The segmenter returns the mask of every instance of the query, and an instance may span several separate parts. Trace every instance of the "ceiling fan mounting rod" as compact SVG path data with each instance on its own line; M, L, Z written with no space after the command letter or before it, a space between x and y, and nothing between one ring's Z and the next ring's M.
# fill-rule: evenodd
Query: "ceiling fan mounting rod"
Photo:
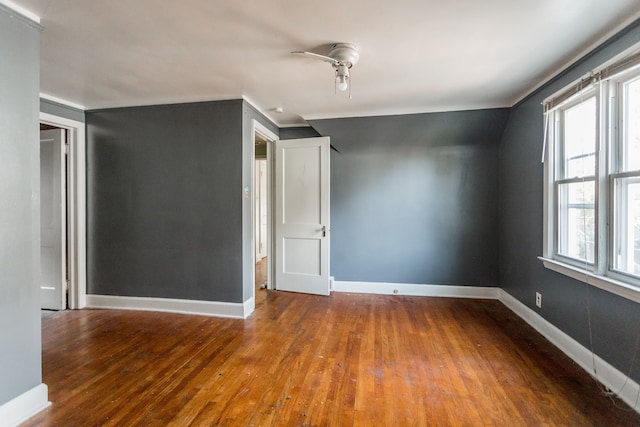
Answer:
M354 65L359 61L359 56L358 49L356 45L352 43L335 43L330 47L328 56L332 58L337 61L339 65L346 64L350 68Z

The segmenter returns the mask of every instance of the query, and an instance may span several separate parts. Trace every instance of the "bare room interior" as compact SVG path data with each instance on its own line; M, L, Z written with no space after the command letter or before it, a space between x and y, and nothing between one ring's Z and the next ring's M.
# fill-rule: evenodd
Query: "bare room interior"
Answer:
M640 425L640 3L636 0L444 1L212 1L0 0L0 426L109 425L333 426L476 425Z

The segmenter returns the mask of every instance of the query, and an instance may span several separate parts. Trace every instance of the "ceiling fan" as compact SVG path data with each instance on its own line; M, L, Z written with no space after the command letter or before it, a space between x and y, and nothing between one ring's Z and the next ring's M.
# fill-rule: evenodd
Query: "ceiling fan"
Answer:
M338 90L343 92L349 89L349 95L351 98L351 80L350 71L351 67L357 63L359 59L358 47L352 43L333 43L329 49L328 56L306 51L293 51L291 53L321 60L330 63L335 70L335 86Z

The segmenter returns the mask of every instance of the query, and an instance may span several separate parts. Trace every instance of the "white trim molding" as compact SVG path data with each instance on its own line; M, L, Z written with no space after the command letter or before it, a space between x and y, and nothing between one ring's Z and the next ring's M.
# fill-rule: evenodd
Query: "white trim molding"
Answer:
M168 312L176 313L191 314L218 317L243 319L249 316L253 311L253 306L255 306L255 301L252 297L244 303L235 303L211 301L177 299L165 298L98 295L86 295L87 308L115 309Z
M0 0L0 4L13 11L17 13L23 17L36 24L42 29L41 24L41 17L27 9L19 5L12 1L8 0Z
M417 284L408 284L377 282L333 281L334 292L360 293L390 295L422 296L437 297L468 298L485 299L499 299L500 289L496 287L487 287L465 286Z
M254 312L255 308L255 299L254 297L250 297L249 299L242 304L243 308L243 317L241 317L245 319L248 317Z
M541 316L505 291L501 288L499 299L502 303L532 327L563 352L592 376L595 368L597 374L597 380L612 391L618 393L618 397L640 414L637 397L640 390L640 386L630 378L596 355L565 333L546 320Z
M79 110L86 111L87 109L85 106L50 95L44 93L40 93L40 98L59 104Z
M0 406L0 427L12 427L17 426L28 419L50 406L52 404L48 400L48 387L44 383L39 385L5 403Z

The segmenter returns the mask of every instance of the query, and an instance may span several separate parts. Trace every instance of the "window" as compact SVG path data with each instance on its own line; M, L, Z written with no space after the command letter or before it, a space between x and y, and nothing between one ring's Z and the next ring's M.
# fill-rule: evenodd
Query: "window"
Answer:
M640 301L640 47L635 47L549 98L545 102L545 150L543 158L545 165L545 242L542 260L547 267L628 297L630 289L634 291L633 299Z
M621 82L619 91L621 96L622 119L619 124L621 132L615 156L614 171L612 175L613 197L613 238L612 259L613 269L622 273L640 277L640 76Z
M596 152L597 128L596 122L597 112L596 96L591 96L586 99L561 109L557 115L556 129L558 129L557 142L557 165L555 190L557 209L557 254L575 261L592 264L594 262L595 250L596 213L595 196Z

